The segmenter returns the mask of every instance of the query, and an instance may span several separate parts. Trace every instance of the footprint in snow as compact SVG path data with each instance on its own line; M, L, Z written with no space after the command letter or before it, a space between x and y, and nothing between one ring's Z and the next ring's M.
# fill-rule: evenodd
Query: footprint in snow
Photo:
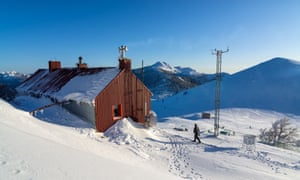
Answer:
M14 175L15 174L18 174L22 172L20 171L22 170L17 169L13 170Z

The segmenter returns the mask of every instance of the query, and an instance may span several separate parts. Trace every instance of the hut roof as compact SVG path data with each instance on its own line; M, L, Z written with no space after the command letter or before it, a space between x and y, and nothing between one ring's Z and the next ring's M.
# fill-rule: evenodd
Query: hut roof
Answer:
M116 77L119 72L119 69L114 67L113 68L109 67L110 68L90 68L84 69L70 68L66 68L58 69L52 72L47 69L41 69L37 70L34 74L20 85L16 90L30 93L35 95L39 95L48 96L54 98L59 101L74 100L79 102L83 102L92 103L97 95Z

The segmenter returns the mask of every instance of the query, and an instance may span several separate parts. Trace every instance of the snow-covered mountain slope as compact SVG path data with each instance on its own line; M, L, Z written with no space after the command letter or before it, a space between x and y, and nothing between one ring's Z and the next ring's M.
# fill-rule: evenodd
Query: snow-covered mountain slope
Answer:
M221 86L221 108L237 107L263 109L287 113L300 114L300 64L299 62L281 58L275 58L255 66L222 79ZM210 82L200 86L196 87L173 96L162 100L153 101L153 109L157 112L158 116L164 117L167 116L173 116L214 109L215 91L215 82Z
M83 121L68 113L59 107L55 107L45 110L45 114L40 114L39 117L46 119L47 122L34 118L27 112L16 109L0 99L0 179L10 180L17 179L109 179L139 179L143 176L143 179L176 179L174 175L162 171L155 167L144 163L142 158L138 157L130 151L124 148L120 148L107 140L101 133L96 133L94 129L87 127ZM37 101L24 97L22 103L17 99L19 106L30 108L34 106ZM62 125L55 124L63 121Z
M197 113L176 117L165 118L163 122L159 122L157 127L148 129L127 119L119 121L105 133L97 133L84 124L81 120L65 112L62 108L54 106L38 114L40 120L32 117L26 112L15 109L0 99L0 179L128 179L176 179L180 178L189 179L229 179L233 180L246 179L300 179L300 156L298 152L273 147L257 143L253 152L247 152L243 147L243 134L258 134L260 128L269 127L273 121L286 116L276 112L246 109L227 109L221 110L221 124L227 129L235 131L235 136L225 136L221 135L214 139L208 131L213 129L212 119L201 119L201 114ZM29 109L47 102L47 99L37 99L26 97L19 97L14 100L15 105L23 109ZM204 144L198 144L191 142L193 136L191 130L195 122L201 128L201 139ZM299 126L298 116L288 116L293 124ZM174 129L186 129L189 131L178 131Z
M144 82L147 87L152 91L153 95L153 99L161 99L175 94L187 89L206 83L215 79L215 75L211 74L202 74L191 68L185 67L178 67L180 66L175 67L165 62L157 62L150 66L144 67ZM142 73L142 69L136 69L132 71L137 75L140 80L143 80ZM224 73L223 76L228 75Z

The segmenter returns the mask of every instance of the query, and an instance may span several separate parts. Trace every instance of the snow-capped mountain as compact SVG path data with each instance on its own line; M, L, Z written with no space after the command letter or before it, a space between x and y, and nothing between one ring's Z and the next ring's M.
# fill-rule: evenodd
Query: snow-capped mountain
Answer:
M157 62L150 66L144 67L144 81L142 76L142 69L136 69L132 71L137 75L140 80L143 80L146 86L152 91L154 99L161 99L175 94L187 89L206 83L215 79L215 74L202 74L191 68L185 67L176 66L176 67L172 66L165 62ZM226 76L225 72L222 76Z
M224 108L240 107L273 110L280 112L289 113L300 114L300 85L299 81L300 77L300 64L299 62L281 58L275 58L229 76L224 77L221 83L221 107ZM215 91L215 83L210 82L175 95L171 97L164 99L164 101L153 101L153 109L161 116L170 116L190 113L214 109ZM176 105L179 103L188 108L182 109Z
M164 62L157 61L159 62L154 63L152 66L153 69L155 69L168 72L171 73L176 73L180 72L178 69L173 66L172 66L167 63L163 61Z
M15 71L6 71L4 72L0 72L0 76L3 77L9 77L22 78L26 78L30 76L30 75L22 73Z
M153 70L154 69L158 69L158 70L167 72L176 74L187 75L204 75L200 73L193 69L189 67L173 66L172 66L167 63L163 61L164 62L162 62L159 61L152 65Z
M16 93L15 87L16 87L23 81L30 76L25 74L24 74L16 72L17 71L8 71L6 72L1 72L0 75L0 98L2 98L8 101L12 100L15 96L17 92Z
M12 87L16 87L17 86L24 80L30 76L30 75L25 74L14 71L9 71L5 72L0 72L0 84L5 85Z

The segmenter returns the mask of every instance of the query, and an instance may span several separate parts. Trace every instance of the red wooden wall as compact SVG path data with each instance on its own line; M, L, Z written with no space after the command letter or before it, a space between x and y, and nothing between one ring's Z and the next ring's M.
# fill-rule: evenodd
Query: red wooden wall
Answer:
M97 131L103 132L113 125L116 121L116 118L113 118L113 110L112 112L113 105L120 105L122 110L122 115L120 118L126 117L130 117L134 120L138 122L145 123L145 115L149 114L151 107L151 93L137 77L130 71L123 69L118 75L95 99L95 111L96 123L95 121Z

